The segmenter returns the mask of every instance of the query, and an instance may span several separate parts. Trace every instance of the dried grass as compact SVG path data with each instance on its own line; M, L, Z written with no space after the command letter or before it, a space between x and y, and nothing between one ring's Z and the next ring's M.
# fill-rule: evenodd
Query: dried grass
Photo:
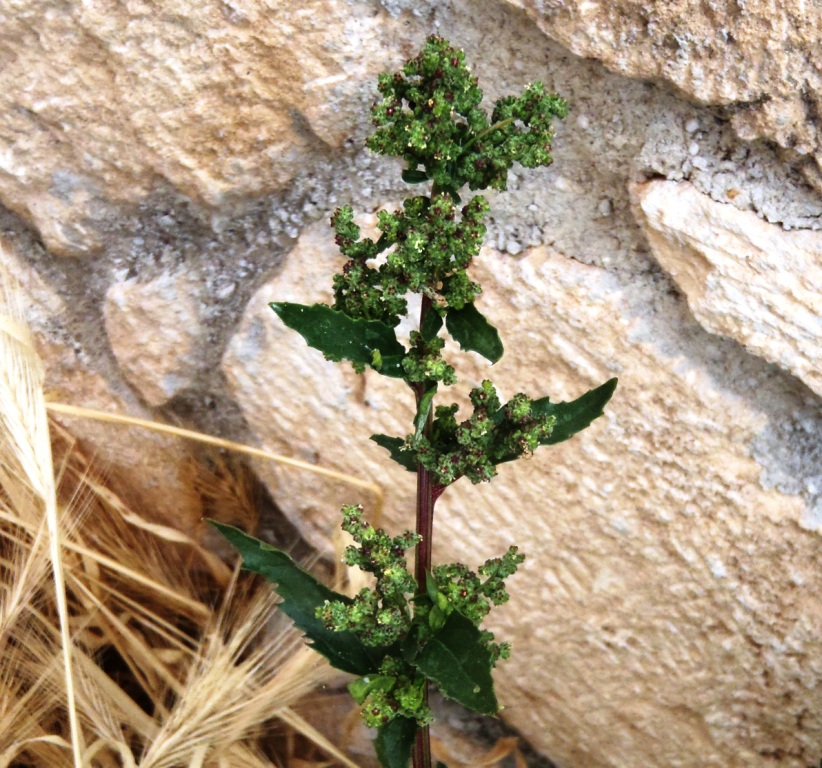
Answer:
M235 572L184 533L150 519L112 489L121 486L94 469L88 454L58 422L48 422L43 394L43 370L11 292L9 275L0 276L0 440L0 768L92 768L200 768L354 764L290 708L332 674L288 624L275 622L276 600L272 590L249 575ZM247 494L243 473L226 472L203 479L213 503L223 492L234 515Z

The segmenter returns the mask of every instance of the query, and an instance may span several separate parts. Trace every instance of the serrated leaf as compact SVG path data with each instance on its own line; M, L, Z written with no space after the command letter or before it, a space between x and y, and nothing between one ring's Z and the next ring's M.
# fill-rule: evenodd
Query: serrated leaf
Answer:
M405 375L401 364L406 350L397 339L393 328L377 320L354 319L323 304L305 305L289 302L274 302L269 305L288 327L300 333L308 345L320 351L329 359L335 361L348 360L355 363L370 365L384 375L401 379Z
M458 310L450 308L447 312L445 321L448 332L460 345L462 349L474 351L480 354L492 363L496 362L502 357L504 349L498 333L495 327L489 323L482 313L471 303Z
M412 663L428 678L434 681L443 695L474 711L488 715L495 715L499 709L493 687L491 674L492 662L489 651L482 643L480 631L471 621L455 610L448 617L443 627L420 651Z
M338 632L327 629L321 619L316 617L315 612L326 600L351 603L351 598L331 590L297 565L288 554L253 537L234 527L209 520L210 524L218 530L242 556L244 569L257 573L275 584L275 589L282 599L279 607L310 640L312 648L327 658L333 667L361 676L366 675L377 670L384 654L380 654L379 649L366 647L352 632Z
M405 439L398 437L394 437L383 434L370 435L370 439L382 447L389 451L391 458L407 470L413 472L417 472L417 462L412 452L401 450L405 443Z
M378 729L378 734L375 740L375 750L378 758L384 768L408 768L418 726L414 719L402 717L397 717L385 726Z
M402 180L407 183L412 184L423 183L429 180L429 176L423 171L416 169L405 169L402 173Z
M586 428L597 418L603 415L604 408L613 395L618 382L618 378L613 378L599 387L591 390L575 400L569 402L551 403L548 397L537 400L532 403L532 413L540 415L552 415L556 417L556 422L550 436L540 441L540 445L553 445L564 441Z

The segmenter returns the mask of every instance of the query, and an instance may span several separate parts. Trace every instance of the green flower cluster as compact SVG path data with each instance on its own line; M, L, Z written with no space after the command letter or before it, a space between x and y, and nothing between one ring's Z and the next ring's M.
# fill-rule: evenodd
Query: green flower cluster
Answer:
M420 541L420 536L410 531L392 539L383 529L376 529L362 519L362 506L343 506L343 530L350 533L359 546L351 545L345 549L344 562L375 575L377 579L375 589L363 588L350 604L340 601L326 601L317 610L317 617L322 619L328 629L354 632L366 646L389 646L407 632L412 622L406 594L413 594L417 589L417 582L408 571L404 553Z
M491 121L480 107L482 92L465 64L463 51L452 48L442 37L432 36L419 54L407 63L401 72L381 75L378 86L382 98L372 109L373 122L378 128L366 144L375 153L404 157L409 166L403 178L410 183L432 179L440 189L456 194L456 190L467 184L471 190L488 188L505 189L508 171L514 162L533 167L550 164L550 143L553 137L552 118L567 116L567 105L558 95L546 94L542 84L529 85L521 96L502 99L496 106Z
M360 239L361 230L353 221L353 213L350 207L339 208L330 219L336 233L336 244L348 259L341 273L334 276L335 309L355 318L381 321L393 327L407 311L405 295L409 292L424 294L448 307L459 309L472 302L481 289L465 273L479 251L486 232L483 221L489 207L483 197L476 196L457 213L457 207L449 196L441 194L434 197L417 196L406 200L402 209L393 213L382 211L378 214L378 226L382 234L378 240ZM381 253L393 247L380 266L368 264Z
M411 383L419 383L435 381L441 381L447 385L453 385L456 381L455 369L442 359L441 352L445 344L445 340L436 336L431 339L426 339L420 332L412 331L410 335L411 346L402 362L406 380Z
M416 581L406 568L405 552L420 542L418 534L408 532L393 538L363 520L361 506L343 506L343 529L352 535L356 544L345 548L344 561L376 576L375 589L362 589L352 602L326 601L316 611L328 629L354 632L368 647L381 647L388 651L376 673L360 678L349 685L350 692L362 707L362 717L368 727L382 727L398 716L414 718L421 727L432 720L424 694L424 678L405 655L409 648L419 648L437 635L452 612L457 611L478 627L493 605L500 605L509 599L504 580L514 573L525 558L514 545L501 557L489 559L474 572L461 563L436 566L427 580L427 594L418 594ZM489 652L492 664L509 656L510 648L507 643L496 644L492 632L481 631L480 642ZM408 638L415 638L409 647Z
M483 619L491 611L491 604L500 605L508 601L509 595L505 587L505 579L515 573L518 567L526 558L512 545L502 557L489 559L475 573L462 563L457 563L435 566L428 586L432 604L428 618L428 624L435 628L443 623L445 618L452 610L456 610L479 627ZM481 634L483 643L490 653L493 665L501 658L506 660L510 655L510 645L506 643L495 643L493 633L484 630Z
M348 687L356 702L362 705L363 720L368 727L379 727L385 725L398 716L402 716L415 719L420 727L432 723L433 717L424 695L425 678L416 671L414 667L399 657L388 656L383 661L377 675L370 675L354 681Z
M440 486L448 486L464 475L475 484L489 480L497 474L496 465L534 451L543 439L549 437L556 421L555 417L532 413L532 400L520 392L502 407L493 383L485 379L480 387L473 389L470 394L473 412L470 418L458 424L456 417L458 405L437 406L430 439L414 435L407 436L404 448L413 452L418 462L432 473Z

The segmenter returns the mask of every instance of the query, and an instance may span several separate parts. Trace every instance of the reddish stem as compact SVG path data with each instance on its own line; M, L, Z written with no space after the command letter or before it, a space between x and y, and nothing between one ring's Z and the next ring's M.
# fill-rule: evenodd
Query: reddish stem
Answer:
M434 505L442 490L439 486L433 483L430 472L418 463L417 473L416 531L422 538L415 549L415 576L421 593L426 594L427 579L431 566ZM412 757L413 768L432 768L431 754L429 727L426 725L417 731ZM432 300L423 294L420 315L420 328L427 313L431 310ZM426 438L430 438L433 418L433 406L432 404L422 433ZM424 392L424 385L420 384L415 387L417 406ZM424 691L424 700L427 705L428 699L428 684L426 680Z

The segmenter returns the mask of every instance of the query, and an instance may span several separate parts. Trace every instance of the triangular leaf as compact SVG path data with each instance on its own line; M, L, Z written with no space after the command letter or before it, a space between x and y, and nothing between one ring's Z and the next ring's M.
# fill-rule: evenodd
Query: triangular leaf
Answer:
M424 340L430 341L437 336L443 325L443 319L439 312L431 308L426 314L420 327L420 332Z
M405 439L398 437L394 437L383 434L370 435L370 439L382 447L389 451L391 458L407 470L413 472L417 472L417 461L413 452L401 450L405 444Z
M414 719L400 716L378 730L378 734L375 740L375 750L382 766L386 768L408 768L418 726Z
M210 520L211 524L234 546L243 558L243 568L261 575L275 584L275 589L282 599L280 609L289 616L311 642L314 650L326 657L333 667L361 676L376 671L384 655L376 648L367 648L352 632L337 632L326 628L322 620L315 616L316 609L326 601L339 600L350 604L351 599L326 587L297 565L289 555L282 551L246 534L239 529Z
M502 357L504 350L498 332L476 308L472 302L458 310L450 308L447 312L445 321L448 332L460 345L462 349L474 351L480 354L492 363L496 362Z
M429 176L423 171L411 168L403 170L401 176L403 181L409 184L423 183L429 180Z
M348 360L355 363L370 365L384 375L401 379L405 375L401 364L406 350L397 339L393 328L377 320L354 319L323 304L305 305L288 302L277 302L269 304L287 326L301 334L308 345L320 351L332 361Z
M471 621L455 610L448 617L443 627L420 651L413 663L427 678L434 681L443 695L481 714L494 715L499 709L493 687L491 674L492 660L489 651L483 644L480 631Z
M603 410L615 391L618 382L618 378L612 378L604 384L590 391L573 401L556 403L551 403L547 397L532 402L532 413L540 415L552 415L557 418L551 435L540 442L541 445L553 445L564 441L586 428L597 418L603 415Z

